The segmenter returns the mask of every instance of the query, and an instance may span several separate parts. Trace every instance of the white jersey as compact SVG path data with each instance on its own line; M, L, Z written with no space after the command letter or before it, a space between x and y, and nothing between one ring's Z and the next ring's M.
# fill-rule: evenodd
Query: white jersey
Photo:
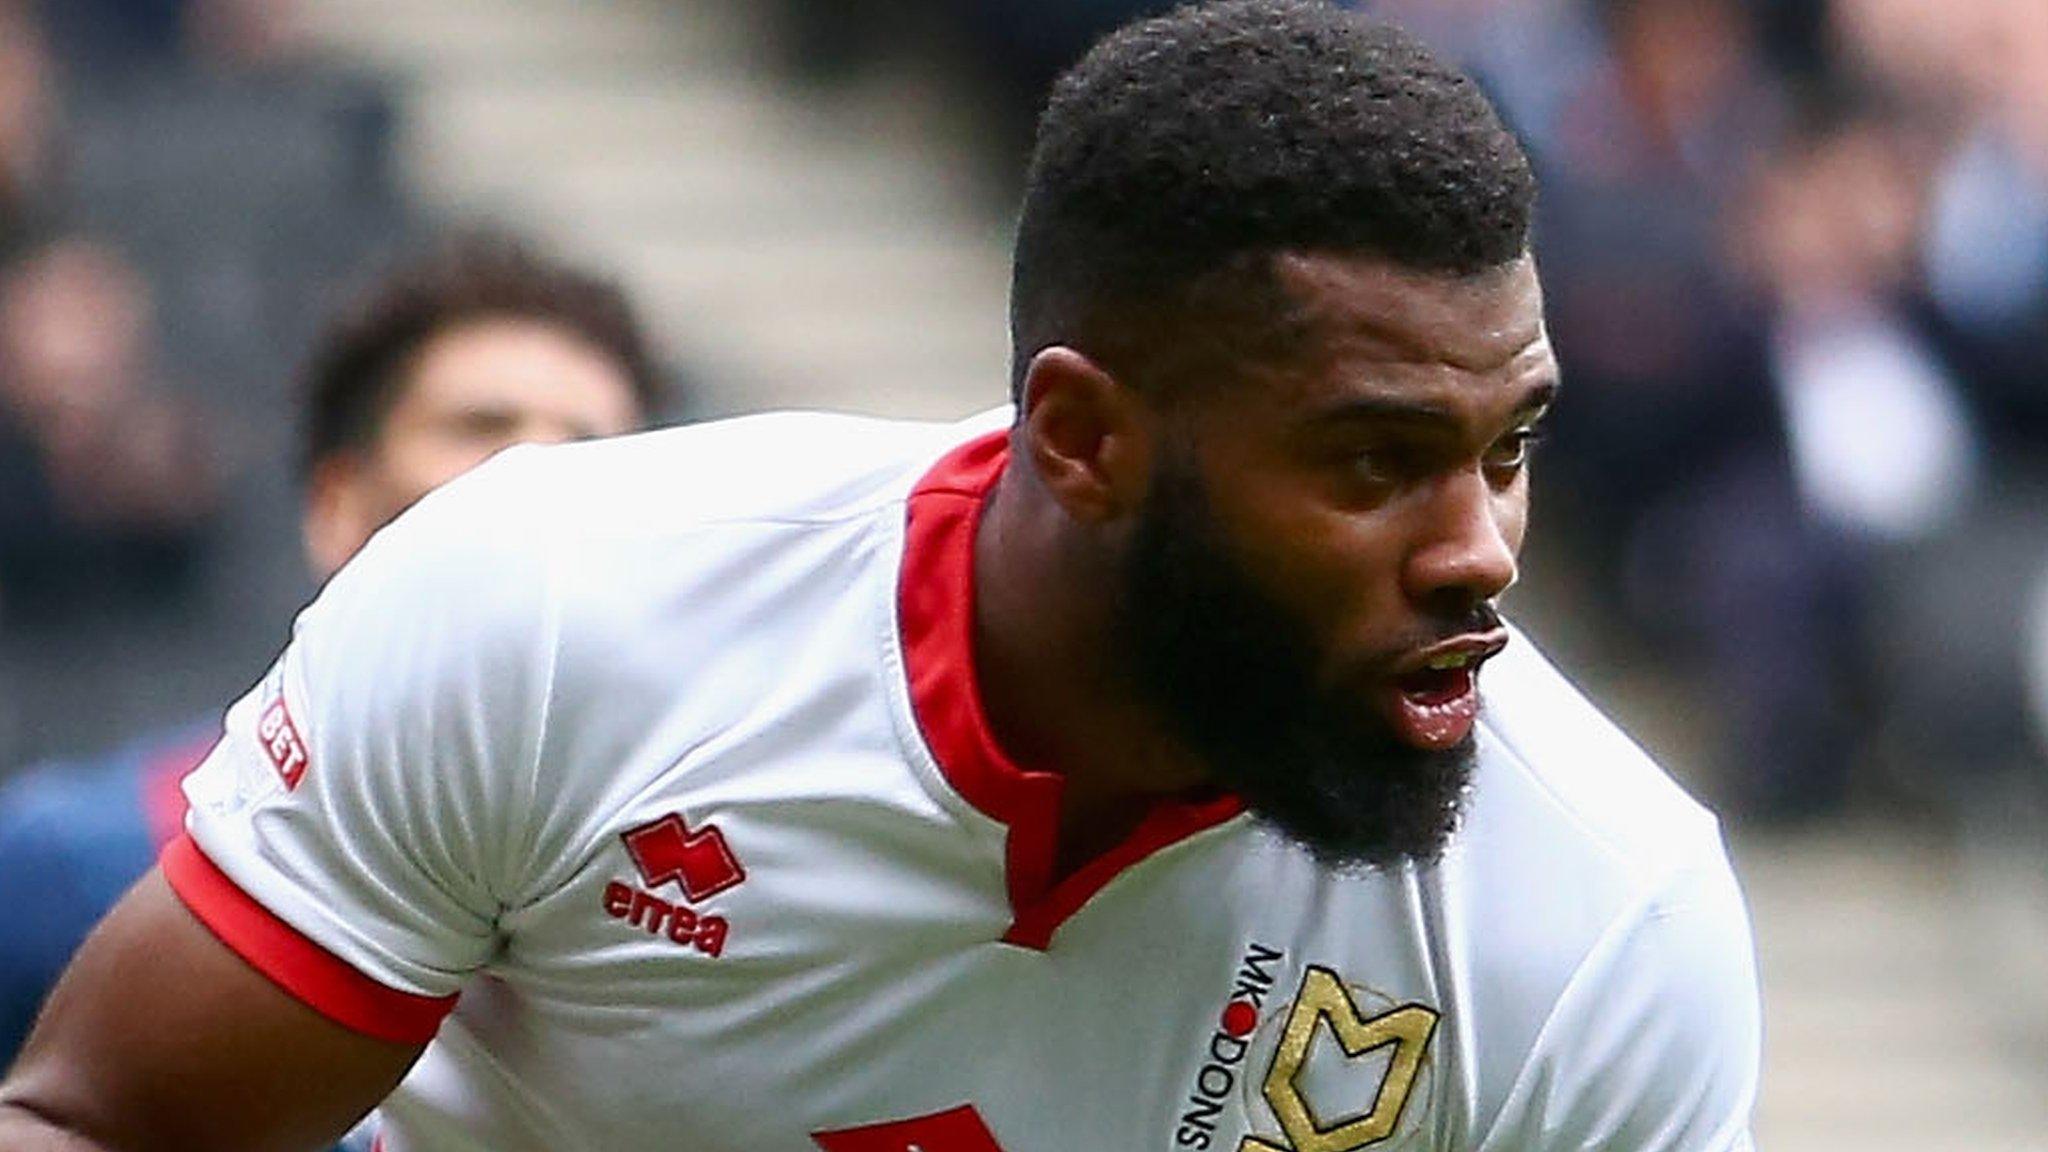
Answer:
M280 663L230 714L226 740L188 781L189 833L165 854L165 873L188 906L238 953L315 1009L366 1034L432 1044L382 1114L388 1152L1350 1152L1354 1150L1718 1152L1745 1148L1758 1062L1758 1003L1747 917L1714 823L1518 637L1486 670L1474 796L1454 845L1434 866L1332 872L1225 801L1164 804L1120 847L1061 879L1052 872L1060 777L1009 762L985 725L971 660L972 542L982 499L1005 463L1004 412L952 427L809 415L760 417L561 448L519 449L431 497L377 538L301 617Z

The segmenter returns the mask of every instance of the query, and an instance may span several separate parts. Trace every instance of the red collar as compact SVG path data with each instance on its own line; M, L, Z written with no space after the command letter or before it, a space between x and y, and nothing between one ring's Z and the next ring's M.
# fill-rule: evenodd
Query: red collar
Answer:
M1007 873L1013 920L1005 941L1043 950L1062 923L1119 874L1157 851L1237 815L1243 807L1236 797L1157 804L1125 841L1054 884L1062 775L1018 767L997 744L985 716L973 654L974 548L978 523L987 496L1007 465L1007 431L980 436L949 453L922 479L910 496L899 598L899 621L913 709L925 740L949 784L976 809L1008 826Z

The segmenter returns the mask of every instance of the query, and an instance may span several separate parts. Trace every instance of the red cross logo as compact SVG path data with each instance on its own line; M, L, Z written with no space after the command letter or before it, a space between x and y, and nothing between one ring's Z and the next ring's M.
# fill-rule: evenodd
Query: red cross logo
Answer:
M693 904L743 883L746 873L717 826L708 824L695 832L690 829L680 814L673 813L622 833L622 840L649 889L673 880L679 884L687 900Z

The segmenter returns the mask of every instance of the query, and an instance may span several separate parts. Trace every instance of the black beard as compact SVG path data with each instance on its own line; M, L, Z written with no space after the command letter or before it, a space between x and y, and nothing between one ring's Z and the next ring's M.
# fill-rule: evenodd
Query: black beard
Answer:
M1115 607L1115 638L1136 691L1203 762L1215 784L1234 793L1268 826L1334 868L1383 867L1438 859L1458 825L1475 760L1473 736L1442 752L1419 749L1400 741L1380 714L1357 697L1324 684L1322 651L1308 627L1262 587L1236 558L1191 461L1164 455L1128 546Z

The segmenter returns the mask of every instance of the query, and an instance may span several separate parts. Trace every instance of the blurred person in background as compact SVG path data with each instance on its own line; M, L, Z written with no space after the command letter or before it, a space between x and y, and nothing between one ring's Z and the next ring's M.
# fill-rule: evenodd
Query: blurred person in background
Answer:
M1551 146L1544 136L1561 120L1562 106L1584 88L1588 75L1604 65L1606 44L1596 15L1582 0L1381 0L1368 6L1374 14L1400 23L1428 42L1463 59L1500 105L1506 118L1539 154Z
M1796 780L1810 772L1808 747L1828 748L1830 728L1801 731L1815 715L1801 695L1781 698L1769 687L1777 662L1746 647L1752 630L1775 626L1784 609L1758 600L1781 570L1768 559L1798 516L1766 359L1762 312L1728 264L1724 231L1784 119L1785 98L1766 66L1748 10L1734 0L1605 0L1589 7L1599 50L1546 105L1528 108L1527 128L1547 184L1538 243L1550 274L1549 313L1561 357L1572 366L1573 401L1558 414L1551 490L1573 550L1583 554L1595 602L1617 608L1615 634L1640 642L1667 662L1695 665L1735 720L1720 759L1724 803L1752 811L1781 806L1760 781ZM1697 568L1704 554L1757 569L1756 581L1720 581ZM1756 509L1706 522L1719 509Z
M1964 0L1950 19L1981 28L1955 69L1955 87L1965 101L1932 168L1929 208L1921 251L1930 300L1978 386L1981 403L1997 435L2000 467L2024 469L2036 483L2042 479L2042 452L2048 449L2048 13L2020 0Z
M1725 604L1709 617L1713 664L1731 706L1732 750L1751 811L1793 817L1836 812L1850 796L1856 765L1884 752L1881 739L1901 702L1876 665L1882 647L1902 635L1902 608L1886 590L1886 575L1954 527L1979 488L1982 446L1967 387L1932 324L1916 273L1915 246L1924 207L1922 142L1878 108L1819 104L1775 152L1752 188L1729 260L1751 274L1762 310L1763 360L1780 426L1768 461L1759 452L1745 499L1732 490L1687 509L1671 542L1673 565L1657 573L1701 602Z
M99 83L117 83L150 78L193 67L231 70L264 65L289 55L297 41L292 0L41 0L39 13L59 56L70 71Z
M151 289L121 255L100 241L75 235L48 244L0 273L0 632L42 634L75 628L82 620L141 603L160 603L179 594L221 506L221 481L202 417L158 379Z
M383 85L371 76L288 53L294 5L276 0L0 0L0 280L10 284L7 363L0 372L0 642L0 768L92 750L112 732L147 729L188 715L230 687L215 678L269 647L260 625L301 600L306 578L296 562L264 551L297 515L288 470L292 398L279 386L345 283L413 227L388 161L391 115Z
M562 441L614 434L642 427L661 406L663 385L629 304L617 288L500 236L463 238L395 269L329 329L306 374L303 450L303 545L312 569L323 579L339 568L376 530L428 492L512 443ZM182 824L185 801L176 784L218 738L219 721L211 718L151 734L97 759L43 765L0 788L0 906L10 910L9 930L0 936L0 1067L10 1060L48 989L92 924L149 865Z
M2048 574L2048 531L2040 511L2048 494L2048 83L2048 16L2025 0L1960 0L1933 8L1924 0L1839 0L1835 30L1846 65L1862 82L1902 103L1914 150L1889 168L1891 182L1914 182L1923 205L1903 245L1918 296L1920 329L1950 370L1950 382L1975 430L1969 467L1946 470L1975 477L1947 517L1890 563L1877 590L1875 635L1890 749L1912 784L1975 821L2001 825L2012 818L2005 784L2043 778L2027 732L2025 619L2031 584ZM1868 214L1875 172L1838 190L1837 214ZM1930 413L1915 422L1922 439L1949 421ZM1893 459L1894 472L1910 472L1912 461Z
M41 212L57 103L52 63L45 38L28 0L0 0L0 262L9 258L25 242Z
M1603 52L1543 118L1527 124L1546 189L1539 242L1555 281L1548 307L1559 346L1580 386L1570 411L1561 413L1555 436L1570 447L1560 469L1572 500L1626 537L1668 491L1691 483L1730 442L1748 441L1773 418L1754 363L1755 321L1723 264L1721 223L1766 149L1782 114L1780 96L1762 68L1746 12L1733 0L1604 0L1596 8Z

